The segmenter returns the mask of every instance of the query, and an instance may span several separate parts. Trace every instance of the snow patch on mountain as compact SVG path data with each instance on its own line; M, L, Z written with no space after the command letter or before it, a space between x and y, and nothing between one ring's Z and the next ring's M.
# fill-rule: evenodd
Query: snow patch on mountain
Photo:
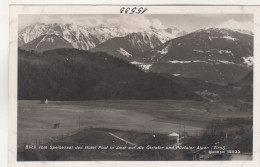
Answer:
M143 63L136 61L132 61L131 64L138 65L142 65Z
M174 76L180 76L182 74L171 74Z
M235 64L235 63L230 61L224 60L216 60L208 59L210 62L218 64L220 63L227 64Z
M200 91L195 91L195 93L199 95L203 98L211 102L215 102L219 99L219 95L215 93L210 92L207 90L204 90Z
M232 37L227 35L219 37L217 36L209 36L209 38L210 40L215 39L220 39L221 38L234 41L237 41L238 39Z
M135 65L141 69L142 70L146 72L149 70L152 65L153 64L147 64L136 61L132 61L131 64Z
M195 60L192 62L199 63L209 63L207 61Z
M194 52L199 53L204 53L204 51L196 49L193 49Z
M220 54L227 53L233 53L231 51L227 50L218 50L219 55Z
M145 70L143 71L148 71L152 65L153 64L144 64L140 65L141 69Z
M168 53L168 49L167 48L163 48L160 52L159 50L158 53L163 54L167 54Z
M244 63L248 65L249 66L253 66L253 56L248 56L250 57L243 57Z
M232 51L228 50L214 50L216 51L220 54L226 54L230 55L234 57L234 53L233 55Z
M169 42L161 51L157 51L158 53L163 54L167 54L170 46L172 45L172 42Z
M47 38L47 40L45 36L44 38L42 39L46 41L45 42L55 43L54 42L54 38Z
M180 64L195 63L205 63L209 64L209 62L205 61L198 60L188 61L180 61L174 60L176 61L167 61L170 63L176 64ZM220 63L227 64L234 64L236 63L224 60L216 60L208 59L209 61L214 62L219 62L216 64Z
M238 40L237 39L230 36L223 36L223 38L234 41Z
M122 48L121 47L118 51L117 49L118 52L127 57L129 57L133 56Z
M224 60L215 60L218 62L225 64L234 64L236 63Z
M169 63L178 64L191 63L191 61L181 61L175 60L173 61L168 61Z

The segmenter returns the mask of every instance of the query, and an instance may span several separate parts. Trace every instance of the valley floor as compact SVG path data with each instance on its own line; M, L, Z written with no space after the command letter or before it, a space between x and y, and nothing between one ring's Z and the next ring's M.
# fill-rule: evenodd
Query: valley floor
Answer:
M103 100L81 101L51 101L47 104L42 104L38 101L20 100L18 103L18 152L24 151L25 145L37 145L47 143L66 141L69 136L77 136L68 139L70 143L79 143L90 144L107 144L115 142L131 146L132 143L139 145L151 139L151 135L164 136L174 132L186 136L196 136L202 133L213 119L218 119L235 118L248 119L252 117L252 112L242 112L236 107L231 105L196 101L174 100ZM82 133L84 138L95 137L90 141L82 138ZM53 128L56 123L60 124L58 128Z

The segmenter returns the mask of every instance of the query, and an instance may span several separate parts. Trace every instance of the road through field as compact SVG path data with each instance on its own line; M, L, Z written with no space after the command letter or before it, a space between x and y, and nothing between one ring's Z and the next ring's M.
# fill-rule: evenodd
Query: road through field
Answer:
M137 145L129 141L118 136L114 134L109 132L110 135L124 142L133 146L135 146Z

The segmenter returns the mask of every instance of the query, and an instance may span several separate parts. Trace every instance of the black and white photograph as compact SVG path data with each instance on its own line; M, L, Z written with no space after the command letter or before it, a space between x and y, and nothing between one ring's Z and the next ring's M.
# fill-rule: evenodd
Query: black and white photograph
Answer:
M17 40L17 69L17 119L17 137L17 161L177 161L253 161L253 141L254 49L254 15L249 13L236 13L200 14L184 13L152 14L147 7L118 7L118 14L18 14Z

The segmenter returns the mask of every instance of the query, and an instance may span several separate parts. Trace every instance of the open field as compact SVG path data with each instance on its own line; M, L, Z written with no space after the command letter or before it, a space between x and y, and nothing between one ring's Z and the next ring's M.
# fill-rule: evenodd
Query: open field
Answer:
M165 134L156 134L156 137L154 137L149 133L136 132L102 128L89 128L81 131L75 134L56 141L52 141L43 145L50 148L53 147L65 146L66 147L74 147L74 149L60 149L55 150L47 149L29 149L18 153L18 160L21 161L40 161L38 160L60 161L64 160L69 161L83 161L89 160L91 161L100 160L104 161L107 160L159 160L167 158L173 159L176 152L169 150L156 150L136 149L141 146L145 147L148 145L153 146L155 145L166 146L175 142L174 140L169 140L169 137ZM179 156L183 160L184 153L178 152ZM133 143L129 143L128 140L135 142ZM165 154L171 155L166 157L165 158ZM75 149L77 147L82 149ZM112 146L115 149L111 149ZM124 138L118 137L120 136ZM37 145L40 147L41 145Z
M193 135L204 129L206 124L213 119L220 118L229 118L252 117L252 113L246 112L238 112L236 107L227 105L222 105L214 103L191 101L169 100L113 100L79 101L50 101L49 104L40 104L40 101L26 101L18 101L18 148L22 146L26 143L33 143L37 141L43 142L61 135L67 136L74 132L76 132L80 129L93 127L96 128L107 128L140 132L166 134L173 132L177 132L178 134L180 126L183 133L185 125L185 130L189 135ZM54 123L60 123L60 128L56 129L52 128Z

